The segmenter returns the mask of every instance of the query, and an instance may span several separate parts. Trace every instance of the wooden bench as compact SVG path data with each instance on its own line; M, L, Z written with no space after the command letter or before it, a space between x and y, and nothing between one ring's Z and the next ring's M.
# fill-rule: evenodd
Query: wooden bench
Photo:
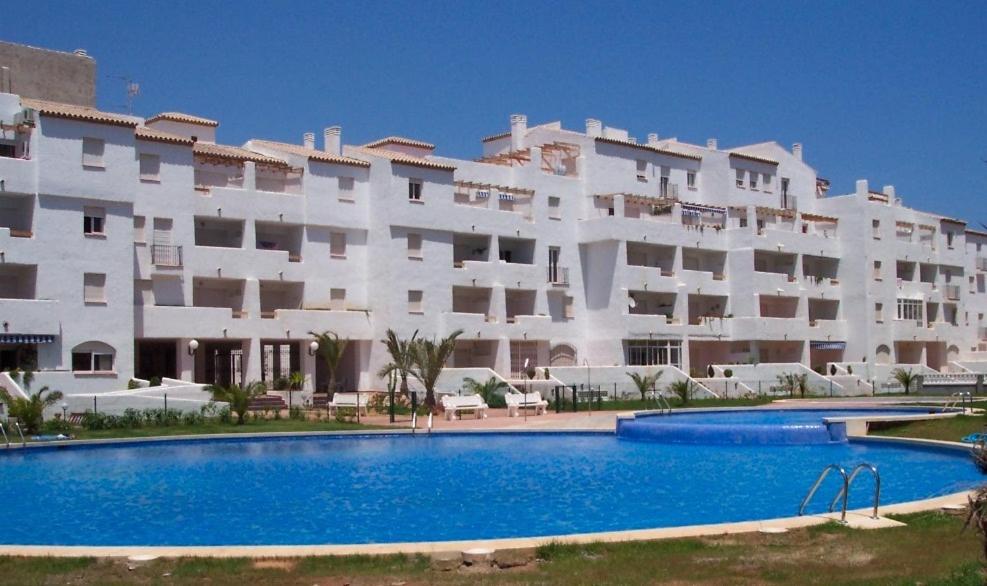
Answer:
M326 405L330 415L335 415L339 409L347 409L362 410L364 415L368 415L368 405L371 393L362 393L336 392L331 400Z
M441 401L445 414L446 420L452 420L456 415L466 411L475 413L477 419L486 418L488 406L480 395L474 394L473 395L461 396L447 395L442 397Z
M535 415L542 415L547 412L548 404L547 400L542 399L540 392L536 391L528 393L505 393L505 401L507 405L509 417L516 417L521 409L535 409Z

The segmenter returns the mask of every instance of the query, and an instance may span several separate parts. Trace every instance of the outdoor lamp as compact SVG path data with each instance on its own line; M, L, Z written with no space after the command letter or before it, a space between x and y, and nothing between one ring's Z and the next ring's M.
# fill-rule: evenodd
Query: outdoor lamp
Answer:
M63 401L60 406L63 412L63 421L67 421L67 415L68 403Z
M188 343L188 354L191 356L195 354L199 346L199 342L195 339L191 339Z
M314 356L320 347L318 341L314 340L312 341L311 341L309 345L308 352L310 356Z

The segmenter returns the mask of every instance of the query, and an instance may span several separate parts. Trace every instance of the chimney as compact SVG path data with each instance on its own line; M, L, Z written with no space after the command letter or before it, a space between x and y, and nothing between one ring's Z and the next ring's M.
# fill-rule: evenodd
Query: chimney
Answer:
M889 197L889 201L893 201L895 199L896 195L895 187L892 185L883 186L882 193Z
M81 48L74 50L74 54L78 56L84 57L88 57L88 55L86 49Z
M337 155L341 154L341 126L333 126L325 129L324 132L324 151L331 154Z
M797 160L802 161L803 159L803 147L801 143L794 143L792 147L792 154Z
M708 138L706 145L708 150L717 150L718 146L717 139L715 138L710 138L709 140Z
M867 179L860 179L856 181L855 188L855 195L858 197L867 198L869 191L869 187Z
M513 114L510 118L511 142L511 147L512 151L523 149L525 141L525 135L527 131L527 117L522 114Z
M647 136L647 144L652 146L657 145L658 141L659 141L659 137L657 133L649 133Z
M303 135L303 145L306 149L313 150L315 149L315 134L311 132L308 132Z
M586 124L586 136L595 138L602 136L602 123L600 120L589 118L591 119L586 119L585 126Z

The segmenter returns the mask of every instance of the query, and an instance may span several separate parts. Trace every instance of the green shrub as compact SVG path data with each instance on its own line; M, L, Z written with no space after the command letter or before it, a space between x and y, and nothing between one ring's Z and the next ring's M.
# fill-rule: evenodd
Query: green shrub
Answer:
M154 387L161 386L161 378L156 376L155 377L151 377L149 380L149 385L150 387Z
M291 386L291 382L288 378L284 377L279 377L274 380L273 385L273 389L280 391L288 390Z
M54 419L46 421L42 424L41 431L46 434L58 434L70 432L72 428L70 424L59 416Z
M130 379L127 386L128 390L131 390L141 388L141 386L140 382L135 379Z
M727 378L731 378L733 375L733 370L728 368L724 370L724 376Z
M305 420L305 414L302 408L297 406L292 406L289 410L289 419L292 420L301 421Z

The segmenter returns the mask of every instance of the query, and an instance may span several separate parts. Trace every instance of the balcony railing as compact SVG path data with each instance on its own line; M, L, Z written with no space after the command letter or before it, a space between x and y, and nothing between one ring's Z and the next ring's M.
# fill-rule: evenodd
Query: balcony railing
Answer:
M952 300L958 300L960 297L960 289L959 285L946 285L944 289L944 293L946 298Z
M156 266L173 267L183 267L183 261L182 246L168 245L160 245L154 244L151 248L152 263Z
M553 265L548 266L548 283L558 286L569 286L569 271L568 267L561 267Z

